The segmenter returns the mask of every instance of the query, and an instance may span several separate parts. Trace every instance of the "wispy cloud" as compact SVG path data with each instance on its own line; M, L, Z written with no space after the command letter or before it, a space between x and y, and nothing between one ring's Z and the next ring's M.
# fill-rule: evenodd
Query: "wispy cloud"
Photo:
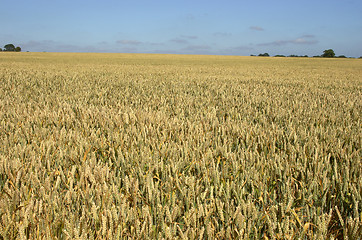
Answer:
M307 34L300 37L304 38L315 38L315 35L309 34Z
M44 49L51 47L53 47L57 45L57 43L55 41L51 40L44 40L38 41L32 40L27 42L26 42L22 44L22 47L28 49L39 49L37 48L42 47Z
M253 47L249 46L241 45L239 46L231 47L219 50L219 54L226 55L246 55L250 54L250 51L254 50Z
M196 16L190 13L185 16L186 20L191 21L195 20L196 17L194 17Z
M258 44L258 46L283 46L289 44L295 44L306 45L310 45L318 43L318 41L315 37L314 35L304 35L300 37L295 39L287 40L278 40L270 42Z
M197 51L202 50L202 51L211 49L211 47L207 45L190 45L180 50L187 51Z
M199 45L189 45L183 48L176 52L183 54L210 54L212 53L212 49L209 45L203 44Z
M21 44L23 51L29 51L40 52L44 51L51 52L109 52L113 51L111 49L107 49L107 45L105 44L104 43L101 47L100 45L96 47L94 46L79 46L77 45L64 43L51 40L30 40L32 41L25 42Z
M231 33L225 32L215 32L213 35L217 37L228 37L232 35Z
M189 39L197 39L198 37L199 36L191 35L182 35L179 37Z
M120 40L116 41L117 44L130 45L138 45L142 44L142 42L135 40Z
M120 52L125 53L137 53L138 51L139 50L135 47L125 47L121 49L120 48Z
M163 46L166 44L162 42L148 42L145 44L148 44L152 46Z
M194 40L198 38L198 36L192 35L179 35L181 36L172 39L169 41L179 44L189 44L191 40Z
M104 41L101 41L97 43L100 45L108 45L108 42Z
M250 26L249 29L257 31L264 31L264 28L263 28L259 26Z
M172 42L174 42L180 44L187 44L190 42L188 40L181 38L175 38L170 40Z

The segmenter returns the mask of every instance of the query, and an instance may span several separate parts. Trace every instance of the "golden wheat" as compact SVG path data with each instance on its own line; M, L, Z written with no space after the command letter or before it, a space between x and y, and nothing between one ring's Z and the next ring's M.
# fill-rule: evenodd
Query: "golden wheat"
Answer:
M8 53L0 53L0 239L215 239L304 239L345 238L356 239L362 235L361 125L361 111L362 61L357 59L258 58L254 57L118 54Z

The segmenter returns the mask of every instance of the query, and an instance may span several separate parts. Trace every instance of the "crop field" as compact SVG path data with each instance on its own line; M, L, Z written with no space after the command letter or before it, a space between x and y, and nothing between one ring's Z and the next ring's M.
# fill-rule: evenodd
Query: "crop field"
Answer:
M137 54L37 53L4 53L0 54L0 239L362 239L362 166L361 161L362 59L284 58Z

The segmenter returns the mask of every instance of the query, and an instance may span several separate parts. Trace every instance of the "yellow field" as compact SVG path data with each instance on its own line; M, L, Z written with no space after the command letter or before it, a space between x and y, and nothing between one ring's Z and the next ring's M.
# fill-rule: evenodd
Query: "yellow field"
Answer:
M149 239L323 239L327 237L356 239L362 235L362 186L361 121L362 59L273 58L214 56L124 54L3 53L0 57L0 239Z

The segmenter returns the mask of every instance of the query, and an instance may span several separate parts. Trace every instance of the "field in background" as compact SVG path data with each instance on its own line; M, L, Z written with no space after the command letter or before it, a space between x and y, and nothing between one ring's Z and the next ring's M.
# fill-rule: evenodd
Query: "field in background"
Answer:
M327 237L356 239L361 233L362 210L361 117L362 60L354 59L269 58L251 57L127 54L0 53L0 239L117 239L121 238L184 239L274 239L323 239Z

